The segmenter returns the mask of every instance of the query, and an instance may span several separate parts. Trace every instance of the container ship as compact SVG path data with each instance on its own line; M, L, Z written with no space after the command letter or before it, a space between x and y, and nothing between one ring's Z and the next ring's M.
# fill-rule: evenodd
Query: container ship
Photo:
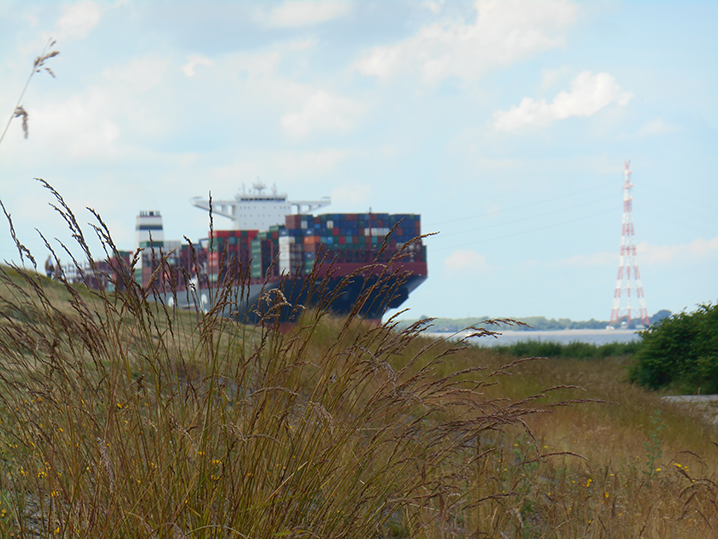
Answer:
M209 200L194 197L191 202L195 207L211 212L215 226L219 217L231 219L231 229L214 228L196 244L165 240L160 211L140 211L136 226L136 247L143 249L135 271L135 280L161 297L169 306L210 310L221 301L223 314L245 321L256 322L270 314L290 323L301 313L302 308L319 306L340 315L355 313L367 319L379 320L388 309L400 307L408 298L411 292L427 278L427 252L421 238L420 216L415 214L361 213L332 213L313 215L315 211L330 204L328 197L315 201L287 201L287 195L258 182L249 190L244 189L231 200ZM232 291L229 301L223 291Z

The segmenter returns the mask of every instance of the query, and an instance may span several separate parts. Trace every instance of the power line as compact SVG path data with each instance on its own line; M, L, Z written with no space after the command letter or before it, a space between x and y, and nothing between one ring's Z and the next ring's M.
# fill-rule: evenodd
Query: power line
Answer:
M445 233L440 236L443 237L451 236L465 233L474 232L485 229L505 226L524 221L531 220L542 217L553 215L579 207L590 205L594 203L616 198L613 194L609 196L600 199L596 199L586 203L574 205L550 212L521 218L505 222L488 225L482 227L454 232Z
M695 217L699 214L703 214L700 216L711 217L718 222L718 207L712 207L708 204L701 203L694 201L689 202L684 200L667 200L653 193L648 194L644 193L640 195L643 200L645 198L648 203L646 206L661 206L669 209L672 214L677 210L691 217Z
M685 218L666 221L666 212L650 206L646 207L645 206L641 208L640 213L650 214L656 216L663 218L658 222L666 226L672 227L677 226L695 231L706 223L695 221L691 224L685 221ZM688 220L696 216L689 216ZM714 234L717 232L711 232L708 234Z
M491 241L508 238L531 233L571 223L609 213L619 213L615 207L610 209L577 218L545 226L522 231L515 233L501 236L497 236L471 242L466 242L460 245L432 249L432 252L441 251L452 249L456 249L462 247L484 243Z
M614 180L601 184L584 190L558 196L517 206L514 206L495 211L452 219L428 224L426 227L430 228L437 225L462 221L493 215L504 212L528 207L569 197L574 196L615 184L620 182Z

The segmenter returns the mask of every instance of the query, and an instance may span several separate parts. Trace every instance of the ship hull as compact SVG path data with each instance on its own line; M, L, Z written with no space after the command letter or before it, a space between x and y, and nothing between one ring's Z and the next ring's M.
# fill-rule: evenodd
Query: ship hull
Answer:
M387 310L399 308L408 298L412 291L427 279L425 275L402 275L396 274L387 276L361 275L338 277L328 277L315 281L310 278L293 278L280 283L275 288L283 294L270 293L253 304L252 308L246 312L247 320L257 324L262 318L274 320L277 316L280 322L295 322L307 308L317 309L341 316L345 316L353 313L361 318L371 320L380 320ZM287 306L278 303L286 300Z
M369 274L363 274L337 276L327 275L320 278L304 277L285 278L264 283L230 287L227 293L222 293L216 288L203 288L196 290L157 294L166 306L209 312L214 308L219 315L231 317L240 322L257 324L278 321L283 323L296 321L307 308L319 309L340 316L346 316L353 312L364 319L380 320L387 310L399 308L416 288L426 280L426 275L398 272L388 275Z

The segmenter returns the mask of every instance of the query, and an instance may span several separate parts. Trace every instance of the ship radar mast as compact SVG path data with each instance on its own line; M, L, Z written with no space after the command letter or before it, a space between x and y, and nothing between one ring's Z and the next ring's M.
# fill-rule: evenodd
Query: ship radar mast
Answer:
M267 231L271 225L283 225L285 221L285 216L294 213L310 213L322 207L328 206L331 202L330 197L324 197L320 200L310 201L287 201L287 194L278 192L276 184L272 186L271 193L265 193L267 186L257 178L249 192L247 192L243 183L241 191L231 200L218 200L212 199L211 206L212 214L221 216L233 220L232 228L236 230L254 230ZM192 197L191 205L210 212L210 201L201 197Z

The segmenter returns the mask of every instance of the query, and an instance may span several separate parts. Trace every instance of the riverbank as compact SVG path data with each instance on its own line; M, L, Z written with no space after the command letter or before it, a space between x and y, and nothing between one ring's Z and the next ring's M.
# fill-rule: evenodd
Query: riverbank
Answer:
M487 336L479 338L470 338L469 342L482 346L510 345L519 342L529 341L556 342L562 344L569 344L573 342L580 342L589 344L600 345L616 342L623 343L632 342L640 340L639 332L632 330L620 330L590 329L572 330L545 331L516 331L504 330L497 332L496 336ZM437 332L429 333L432 337L442 338L461 339L474 332L468 331L463 331L458 333L441 333Z

